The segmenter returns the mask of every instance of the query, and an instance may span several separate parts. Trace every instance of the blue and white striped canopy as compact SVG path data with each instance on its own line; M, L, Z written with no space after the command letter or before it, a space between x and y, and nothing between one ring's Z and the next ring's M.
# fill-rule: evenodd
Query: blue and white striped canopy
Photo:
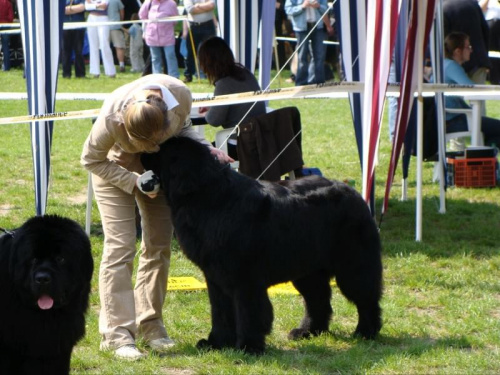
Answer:
M59 56L59 43L65 4L65 0L18 0L18 8L20 17L25 63L25 68L29 115L40 115L54 112ZM32 121L31 126L31 139L34 170L36 215L43 215L46 210L50 170L50 155L53 125L52 121Z

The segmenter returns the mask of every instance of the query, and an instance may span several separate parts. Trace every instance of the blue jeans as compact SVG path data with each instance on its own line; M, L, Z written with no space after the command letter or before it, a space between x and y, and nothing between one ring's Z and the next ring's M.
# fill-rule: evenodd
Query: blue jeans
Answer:
M215 36L216 32L215 27L213 20L211 20L200 24L190 23L190 27L193 39L196 55L200 44L205 40L212 36ZM191 40L189 34L186 41L187 43L187 49L188 55L186 63L186 68L184 74L186 78L190 78L196 74L196 69L194 55Z
M159 74L163 73L162 66L162 50L164 51L167 64L168 75L173 76L171 77L179 78L179 72L177 58L175 52L175 44L170 46L160 47L150 47L151 54L152 70L152 74Z
M3 58L3 70L6 71L10 70L11 66L10 57L10 35L8 34L1 34L1 39Z
M310 82L316 84L325 82L324 73L324 63L326 55L326 46L322 43L325 39L325 30L316 28L309 37L311 44L312 56L314 63L314 82ZM308 42L307 40L301 47L298 52L298 65L295 83L296 86L305 85L308 83L309 49ZM295 32L297 39L297 45L300 45L306 37L310 30L309 28L307 31L299 32Z

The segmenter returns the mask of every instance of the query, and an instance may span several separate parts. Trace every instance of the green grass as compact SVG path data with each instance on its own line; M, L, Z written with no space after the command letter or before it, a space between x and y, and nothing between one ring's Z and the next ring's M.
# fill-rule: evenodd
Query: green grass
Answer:
M439 214L439 187L432 180L433 163L424 163L423 198L423 240L415 243L415 159L412 158L407 201L401 202L401 172L399 167L392 190L389 209L383 219L381 234L383 249L385 292L382 302L384 326L378 339L372 342L351 338L356 322L355 308L345 300L335 287L332 302L335 313L330 327L332 333L304 341L290 342L286 337L289 330L297 325L302 316L302 302L298 295L272 295L275 317L273 331L268 338L268 351L261 357L250 356L231 350L219 352L198 352L193 345L210 331L210 310L206 292L168 292L163 315L170 335L179 344L163 357L152 355L138 363L125 363L114 359L111 354L99 352L97 274L103 242L98 211L94 202L92 214L92 243L96 269L93 281L90 309L87 316L87 334L74 350L72 372L76 374L341 374L430 374L491 374L500 372L500 188L473 189L452 188L447 191L447 214ZM356 189L361 189L361 176L348 100L297 100L269 102L275 108L290 105L298 106L302 116L304 157L308 166L319 167L328 178L354 180ZM84 224L87 174L78 163L82 145L91 127L91 120L55 121L52 154L51 178L47 213L66 215ZM29 124L0 126L0 227L14 228L34 214L34 196ZM115 78L59 80L58 92L108 92L140 75L127 73ZM376 180L377 221L379 220L390 152L386 119L384 118ZM202 273L188 261L174 243L170 276L195 276L202 281ZM26 91L21 69L0 73L2 92ZM0 117L26 115L27 107L24 101L0 101ZM57 101L56 111L99 108L100 101ZM205 81L188 85L195 92L212 92L213 88ZM486 108L490 116L500 118L500 105L491 100ZM215 130L209 127L205 133L211 140Z

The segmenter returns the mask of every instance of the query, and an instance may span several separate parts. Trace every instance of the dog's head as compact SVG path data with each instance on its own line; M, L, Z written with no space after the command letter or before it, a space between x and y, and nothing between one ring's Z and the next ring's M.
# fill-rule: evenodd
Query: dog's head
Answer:
M167 198L171 204L177 199L181 198L210 186L214 186L215 181L221 178L224 172L230 169L229 165L224 165L219 162L216 157L211 154L207 146L189 138L183 137L176 137L170 139L161 145L159 153L151 154L143 154L141 160L146 170L153 170L156 175L160 176L162 188L166 191Z
M86 234L76 222L66 218L48 215L33 217L12 233L9 243L9 277L14 289L22 304L28 307L44 310L56 309L75 303L83 304L86 309L88 301L88 296L93 269L93 263L90 242Z

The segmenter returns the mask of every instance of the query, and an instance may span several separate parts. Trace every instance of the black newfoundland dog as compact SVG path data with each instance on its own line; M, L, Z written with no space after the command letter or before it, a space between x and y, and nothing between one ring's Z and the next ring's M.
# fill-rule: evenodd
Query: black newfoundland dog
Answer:
M382 275L381 248L378 230L366 204L358 193L346 184L314 176L288 182L274 183L258 181L231 170L229 166L220 164L210 153L207 147L191 139L178 137L165 142L158 154L143 155L143 164L160 176L162 185L171 208L176 235L186 256L201 268L206 279L211 307L212 328L208 338L198 341L198 347L218 349L228 347L244 350L249 353L262 353L265 348L265 337L272 330L273 310L268 296L267 287L290 280L305 300L305 314L300 325L288 334L291 339L303 338L327 332L332 313L330 281L333 277L344 296L356 305L359 317L355 334L365 338L374 338L382 327L379 302L382 292Z
M90 242L86 234L77 223L69 219L56 216L38 216L30 219L19 228L11 232L7 232L0 237L0 295L3 301L0 310L0 374L52 375L68 374L70 370L70 358L73 347L85 332L85 313L88 303L93 266Z

